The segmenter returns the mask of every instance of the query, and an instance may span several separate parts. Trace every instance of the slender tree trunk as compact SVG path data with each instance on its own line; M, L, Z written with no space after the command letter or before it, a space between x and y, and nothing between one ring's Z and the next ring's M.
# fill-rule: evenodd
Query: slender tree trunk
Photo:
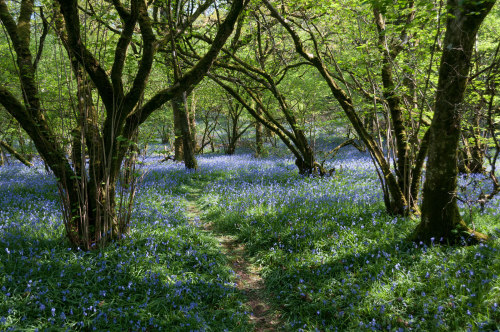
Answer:
M267 127L263 127L262 122L255 118L255 138L256 152L255 156L258 157L262 157L264 152L264 140L265 136L264 131L269 129ZM258 104L256 108L256 113L258 116L262 116L263 114L262 110ZM254 106L255 102L252 102L252 106Z
M459 141L462 110L461 109L471 61L472 50L479 27L493 5L495 1L471 1L449 0L447 26L444 42L444 48L441 61L435 107L435 112L430 129L430 143L428 155L427 171L423 191L422 218L414 234L414 239L427 241L433 237L436 241L444 240L455 242L463 235L472 235L479 239L487 239L484 235L469 229L461 218L457 204L457 176L458 172L457 153Z
M184 106L182 102L182 96L178 96L173 98L171 103L173 111L174 123L174 159L177 161L181 161L184 159L183 146L183 134L182 130L181 121L182 113L180 109Z
M230 113L232 114L228 117L230 118L230 122L228 125L228 138L228 144L226 148L225 149L225 154L229 155L233 155L235 153L237 144L240 136L238 123L239 125L239 115L235 109L231 107L231 111L236 113Z
M459 150L459 171L462 173L483 173L485 169L483 165L485 158L485 145L483 141L484 137L482 137L481 132L480 110L474 109L472 116L472 124L469 123L467 127L462 129L462 145Z
M196 137L197 132L196 121L196 102L195 93L194 90L191 94L191 106L189 112L189 122L191 135L191 139L193 143L193 147L195 152L198 151L198 145Z
M263 135L262 124L258 121L256 121L255 124L255 134L256 142L255 140L256 148L256 157L260 157L263 156Z

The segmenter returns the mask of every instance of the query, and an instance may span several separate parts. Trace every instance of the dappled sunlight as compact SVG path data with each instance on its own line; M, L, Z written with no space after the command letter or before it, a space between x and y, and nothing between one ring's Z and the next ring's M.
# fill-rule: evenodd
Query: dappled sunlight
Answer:
M183 197L172 193L174 184L179 183L174 174L180 170L172 164L153 182L144 181L133 211L130 235L122 240L103 249L91 252L73 251L65 238L54 178L40 170L23 168L14 176L9 168L0 168L0 287L0 325L2 330L29 328L78 330L91 327L101 329L117 326L135 330L154 330L205 329L211 326L230 328L247 324L242 294L236 289L234 272L230 269L215 240L187 222Z
M468 248L440 246L437 241L431 246L406 241L417 223L410 219L391 217L385 213L378 181L369 162L356 161L360 154L351 150L344 160L337 161L339 170L330 178L300 177L292 169L278 177L267 177L264 170L250 178L245 177L246 169L238 170L243 176L234 176L207 184L202 200L207 206L206 218L221 232L234 235L244 243L254 262L262 266L262 274L275 307L283 312L291 330L411 329L422 330L453 330L468 326L474 329L487 330L499 324L498 295L494 296L500 267L497 259L499 248L498 240ZM490 223L487 228L494 231L495 224Z

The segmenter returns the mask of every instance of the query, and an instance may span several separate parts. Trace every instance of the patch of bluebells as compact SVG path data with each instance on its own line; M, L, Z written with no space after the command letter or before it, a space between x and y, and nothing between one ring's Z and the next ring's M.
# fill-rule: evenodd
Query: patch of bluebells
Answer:
M270 297L276 306L284 310L283 323L287 329L298 331L333 330L457 330L468 326L472 330L488 331L498 329L500 322L499 241L495 239L487 244L463 248L439 246L439 238L430 245L406 242L405 237L416 227L413 221L384 214L380 186L369 157L351 148L342 150L335 160L326 165L337 170L332 178L299 177L293 160L288 158L255 159L248 155L224 156L210 155L199 158L200 172L185 172L183 165L169 162L159 164L159 156L144 160L146 173L138 192L132 218L131 235L124 240L98 252L87 253L68 249L64 240L54 179L39 166L31 170L18 165L0 168L0 329L46 328L53 329L103 329L120 326L133 330L250 330L242 298L234 284L235 276L213 239L187 221L184 200L191 187L200 189L206 218L214 223L214 229L235 234L243 242L255 261L264 267L262 271ZM486 218L475 223L491 232L499 225ZM490 216L497 203L492 202L484 217Z
M188 222L183 195L172 191L190 176L176 164L157 165L157 160L145 178L138 194L132 216L131 233L127 238L100 251L88 252L71 250L65 238L58 201L57 189L53 176L46 173L40 165L31 169L15 164L0 169L0 330L45 329L75 330L79 329L102 330L121 326L135 331L158 330L203 330L244 328L248 324L242 296L235 286L235 276L217 245L216 241Z
M498 220L500 219L500 195L496 195L482 206L475 201L482 195L480 194L487 194L491 192L493 188L493 183L487 174L463 174L459 177L458 184L459 188L458 193L458 205L466 219L471 212ZM497 167L497 169L500 169L500 160ZM500 177L500 171L497 172L497 177Z
M205 217L213 222L216 229L236 236L243 242L255 261L262 266L267 289L275 305L283 309L288 321L287 329L301 331L328 330L421 330L445 331L466 328L481 331L498 330L500 326L500 313L498 309L500 282L499 240L495 238L487 244L467 247L449 247L439 245L440 239L435 239L430 246L405 240L416 226L416 221L388 216L384 211L380 186L370 158L353 149L344 149L336 160L329 165L338 169L332 178L299 177L292 159L265 159L261 161L244 156L215 157L203 166L215 173L223 169L228 176L217 179L205 187L203 201L207 208ZM486 232L494 233L499 221L487 218L474 221ZM490 203L490 211L495 209L496 200Z

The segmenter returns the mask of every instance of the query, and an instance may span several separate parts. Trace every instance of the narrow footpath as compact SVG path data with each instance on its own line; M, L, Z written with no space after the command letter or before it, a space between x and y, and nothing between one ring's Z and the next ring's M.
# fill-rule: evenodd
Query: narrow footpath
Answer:
M218 239L221 250L227 257L232 268L238 276L237 285L238 289L244 293L247 299L246 305L250 308L251 313L249 317L250 321L254 324L254 331L260 332L265 331L276 331L280 329L279 316L270 307L266 298L264 290L264 282L259 273L259 268L249 262L246 257L244 244L237 243L235 238L231 236L219 234L213 230L212 225L203 221L202 217L202 213L199 208L197 202L201 194L201 190L194 190L186 195L187 205L187 215L191 222L206 232L210 232L213 237Z

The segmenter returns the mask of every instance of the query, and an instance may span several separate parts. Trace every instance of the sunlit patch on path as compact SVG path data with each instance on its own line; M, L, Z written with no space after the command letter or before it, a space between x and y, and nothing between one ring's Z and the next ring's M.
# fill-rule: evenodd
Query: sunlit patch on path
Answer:
M187 214L192 223L193 223L205 231L212 233L213 236L218 239L221 250L227 257L232 268L235 272L238 278L236 282L237 288L245 294L247 299L245 304L250 310L249 318L254 326L254 331L274 331L278 329L280 325L280 314L270 307L268 299L266 298L264 281L260 275L260 268L248 262L245 252L245 248L243 244L237 242L234 237L215 233L211 223L205 222L201 219L202 213L198 207L197 200L200 197L201 191L195 189L186 195L187 205Z

